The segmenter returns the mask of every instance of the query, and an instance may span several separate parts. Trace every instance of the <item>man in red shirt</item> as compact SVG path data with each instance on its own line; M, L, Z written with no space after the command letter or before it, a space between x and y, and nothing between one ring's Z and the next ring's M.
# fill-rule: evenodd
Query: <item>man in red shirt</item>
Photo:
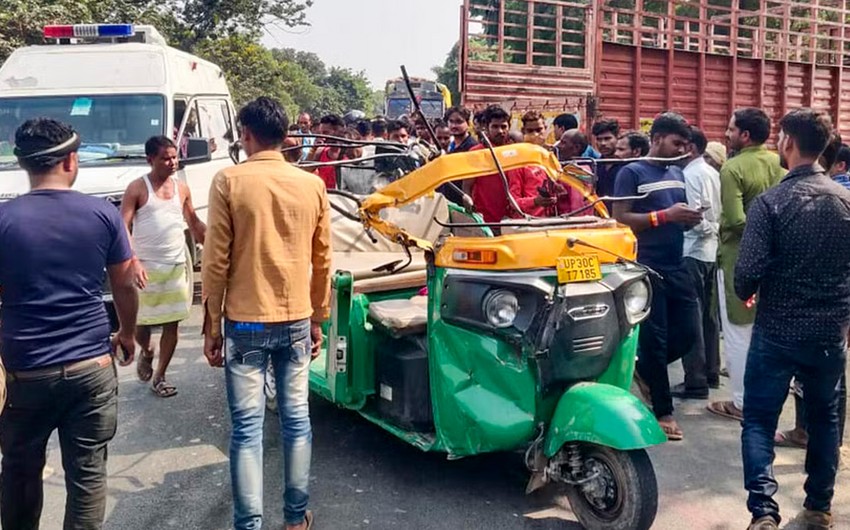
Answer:
M334 162L348 159L341 147L325 147L321 145L325 143L339 144L341 141L330 141L323 138L317 138L307 160L321 163ZM319 132L322 135L342 138L345 130L345 124L342 118L337 115L331 114L321 118ZM328 165L319 167L313 172L321 177L328 189L336 189L339 171L338 166Z
M509 203L503 181L498 173L474 179L470 185L473 203L486 222L496 223L507 217L516 218L526 214L538 217L546 217L568 212L580 207L583 203L579 194L573 190L564 188L550 180L542 168L534 167L525 167L505 171L510 192L522 212L517 212ZM483 118L487 135L495 148L512 142L509 136L510 116L503 108L494 105L487 108ZM470 150L485 149L482 144ZM544 195L539 192L545 186L547 191Z

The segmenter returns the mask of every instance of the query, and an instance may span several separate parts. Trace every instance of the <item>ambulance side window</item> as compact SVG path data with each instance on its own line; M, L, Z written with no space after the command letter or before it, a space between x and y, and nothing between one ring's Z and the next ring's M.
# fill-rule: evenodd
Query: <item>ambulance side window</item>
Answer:
M216 100L198 100L198 107L200 136L209 139L213 158L223 158L228 156L228 146L233 140L232 121L228 104L226 99Z

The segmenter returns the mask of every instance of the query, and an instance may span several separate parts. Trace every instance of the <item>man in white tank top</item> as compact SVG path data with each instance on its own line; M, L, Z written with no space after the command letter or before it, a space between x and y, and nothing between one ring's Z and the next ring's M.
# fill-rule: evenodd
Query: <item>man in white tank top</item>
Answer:
M188 186L174 177L178 167L177 148L173 141L162 135L147 140L145 147L147 159L152 171L140 179L131 182L124 194L121 209L124 222L132 234L132 242L137 257L136 270L136 284L140 291L136 339L142 348L137 360L137 375L142 382L152 381L151 389L157 395L164 398L176 395L177 389L166 381L165 374L177 345L179 322L188 318L193 296L192 265L189 261L184 232L186 224L195 241L203 245L206 227L196 215ZM151 345L152 327L162 326L159 361L155 372L153 368L154 350Z

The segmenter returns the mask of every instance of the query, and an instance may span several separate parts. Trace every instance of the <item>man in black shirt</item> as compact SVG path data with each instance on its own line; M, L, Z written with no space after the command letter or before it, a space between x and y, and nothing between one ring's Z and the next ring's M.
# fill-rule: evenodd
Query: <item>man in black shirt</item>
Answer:
M829 178L816 162L829 141L832 128L828 115L809 109L799 109L785 116L780 123L779 150L784 165L791 170L778 185L756 198L747 212L747 222L735 271L735 292L740 299L747 300L758 292L758 307L744 380L744 415L742 439L745 485L749 492L748 508L753 514L752 530L776 530L780 521L778 504L772 499L778 487L773 475L774 431L793 376L804 384L809 441L806 463L807 478L804 520L808 529L830 529L830 512L838 463L839 433L838 415L839 381L846 364L846 339L850 325L850 192Z
M603 159L614 159L616 150L617 143L620 132L620 123L615 119L603 119L594 123L592 127L592 134L596 143L596 147ZM596 172L596 193L598 197L613 196L617 172L622 165L611 163L603 163L597 165ZM606 207L611 208L611 203L606 203Z

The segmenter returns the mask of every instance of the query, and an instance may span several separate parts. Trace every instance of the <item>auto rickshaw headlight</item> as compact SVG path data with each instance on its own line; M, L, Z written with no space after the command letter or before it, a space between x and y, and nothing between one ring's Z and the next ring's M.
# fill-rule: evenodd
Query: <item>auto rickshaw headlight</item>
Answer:
M623 298L623 302L626 316L630 325L636 325L645 319L649 315L651 293L648 280L644 279L632 283L625 287Z
M519 312L519 302L517 297L513 292L503 289L491 290L485 297L482 307L485 316L490 324L497 328L506 328L513 325Z

